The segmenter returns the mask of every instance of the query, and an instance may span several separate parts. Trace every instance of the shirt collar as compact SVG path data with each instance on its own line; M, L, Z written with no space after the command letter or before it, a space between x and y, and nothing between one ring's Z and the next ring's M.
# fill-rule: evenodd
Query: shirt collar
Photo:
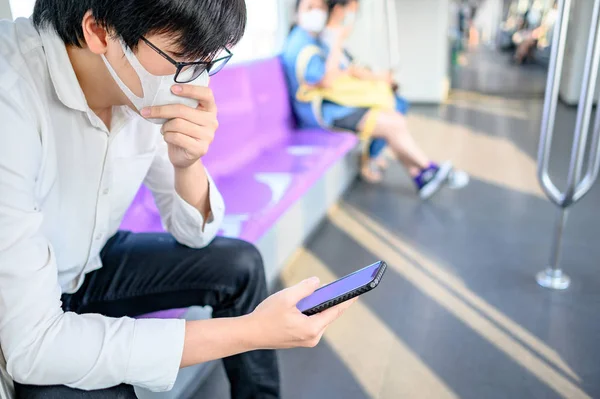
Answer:
M73 109L84 112L88 110L87 102L71 63L64 42L53 29L43 29L40 34L45 53L48 67L53 85L60 101L66 106Z
M92 125L103 130L107 130L107 128L97 115L93 113L89 107L86 99L73 68L64 43L57 33L52 29L45 29L40 32L42 42L46 56L47 63L53 85L60 101L66 106L72 109L86 113ZM135 114L125 106L113 107L113 124L112 129L118 130Z

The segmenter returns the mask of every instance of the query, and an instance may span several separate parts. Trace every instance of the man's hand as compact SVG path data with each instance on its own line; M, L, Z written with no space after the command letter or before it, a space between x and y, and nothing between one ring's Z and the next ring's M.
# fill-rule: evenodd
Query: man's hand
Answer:
M318 344L327 327L344 313L357 299L351 300L313 316L307 317L299 311L296 306L300 300L312 294L319 287L319 281L316 277L304 281L294 286L274 294L257 307L255 311L247 317L252 320L250 324L255 342L261 349L283 349L297 347L313 347Z
M217 114L217 108L211 88L188 85L174 85L171 90L175 95L194 99L199 101L199 106L195 109L181 104L150 107L142 110L142 115L146 118L163 118L169 120L162 126L161 131L169 148L169 159L175 168L184 169L194 164L207 153L218 127Z
M342 314L356 299L351 300L313 316L307 317L299 311L296 306L299 301L314 292L319 285L318 279L314 278L302 282L297 285L277 293L268 298L249 315L235 318L219 318L186 322L186 332L181 367L185 367L254 350L267 349L283 349L297 347L313 347L318 344L326 328Z

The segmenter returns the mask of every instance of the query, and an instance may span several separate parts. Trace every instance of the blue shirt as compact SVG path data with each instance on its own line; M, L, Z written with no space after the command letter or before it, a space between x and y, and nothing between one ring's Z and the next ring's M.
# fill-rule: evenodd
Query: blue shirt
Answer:
M295 26L288 37L282 53L281 58L285 73L291 98L292 106L300 127L305 128L314 128L320 126L314 114L310 103L301 102L296 99L296 94L300 85L297 79L296 67L298 56L308 46L315 45L322 49L321 54L315 55L311 58L306 69L304 77L305 82L309 84L317 84L321 82L325 76L326 68L326 59L328 51L326 47L315 37L305 30L297 26ZM347 116L354 112L356 108L347 107L325 101L322 107L322 120L328 126L332 126L334 121Z

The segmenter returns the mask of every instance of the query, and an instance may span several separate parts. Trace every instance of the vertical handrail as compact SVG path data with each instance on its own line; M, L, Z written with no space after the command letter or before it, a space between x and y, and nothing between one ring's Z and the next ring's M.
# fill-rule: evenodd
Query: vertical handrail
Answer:
M580 182L589 130L589 126L594 98L599 66L600 66L600 34L598 18L600 14L600 0L595 0L592 15L592 19L587 47L585 64L582 82L579 105L571 156L567 186L564 197L564 207L572 205L577 187L588 192L594 182ZM583 187L580 185L584 183Z
M592 136L592 140L589 154L587 171L576 188L573 197L573 202L577 202L587 194L597 179L600 171L600 110L597 110ZM595 72L594 79L590 84L591 96L593 97L597 80L597 76L600 64L600 23L598 20L600 17L600 2L596 2L593 17L593 25L595 32L594 61L592 67L592 72ZM600 104L600 97L597 102Z
M538 178L542 188L551 201L557 205L562 207L563 195L552 181L548 173L549 165L549 160L553 138L560 82L561 80L568 24L570 15L571 4L571 0L558 0L558 15L555 27L553 45L552 43L550 62L548 71L547 86L544 107L542 117L540 141L538 153Z
M600 170L600 108L596 112L596 119L592 141L590 148L588 167L588 171L582 180L574 195L573 202L577 202L590 191L591 188L598 178ZM600 104L600 97L598 100L598 104Z
M585 153L588 142L589 130L595 90L600 66L600 0L594 0L590 33L588 40L582 84L567 179L567 186L564 193L560 192L549 176L548 169L555 122L558 97L571 4L571 0L558 0L559 12L555 29L555 42L553 43L541 129L540 144L538 154L538 178L543 189L549 198L559 207L549 267L536 275L537 283L544 287L556 289L566 289L570 283L569 277L564 274L560 266L560 259L563 233L568 214L568 208L588 193L598 176L600 169L600 112L597 113L592 136L592 144L586 173L581 180Z
M397 20L398 16L395 3L395 0L386 0L386 7L388 30L389 57L390 61L390 70L394 70L399 67L399 46L398 37L399 33L398 28L398 24Z

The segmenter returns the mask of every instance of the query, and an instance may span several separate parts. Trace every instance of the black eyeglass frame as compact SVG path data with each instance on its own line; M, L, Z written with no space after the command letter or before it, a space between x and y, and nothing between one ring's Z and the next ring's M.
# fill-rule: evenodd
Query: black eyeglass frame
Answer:
M174 79L176 83L185 84L191 82L201 75L204 71L208 71L209 76L213 76L222 70L225 65L230 61L233 56L229 49L225 48L227 55L214 60L208 61L184 62L180 62L175 60L144 37L140 39L157 53L167 60L177 68ZM178 78L184 68L192 66L199 66L200 65L206 66L198 75L187 81L179 81ZM219 69L215 71L211 71L212 66L219 62L223 62L222 63Z

